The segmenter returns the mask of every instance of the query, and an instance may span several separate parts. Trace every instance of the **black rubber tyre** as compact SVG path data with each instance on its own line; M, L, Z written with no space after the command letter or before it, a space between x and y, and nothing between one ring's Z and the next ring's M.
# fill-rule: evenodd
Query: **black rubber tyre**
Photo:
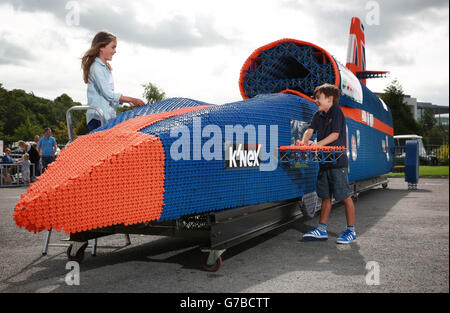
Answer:
M71 255L71 251L73 247L72 243L68 248L66 252L67 256L69 261L77 261L75 262L80 263L83 261L85 253L85 249L87 248L88 244L89 243L85 243L77 252L75 256L73 256Z
M215 272L219 270L221 268L222 264L222 257L219 257L214 265L209 265L208 266L207 261L209 254L209 252L202 252L201 257L201 262L202 268L206 271L211 272Z
M315 217L315 215L318 199L317 194L314 192L303 196L299 201L298 204L303 215L306 219L311 219Z

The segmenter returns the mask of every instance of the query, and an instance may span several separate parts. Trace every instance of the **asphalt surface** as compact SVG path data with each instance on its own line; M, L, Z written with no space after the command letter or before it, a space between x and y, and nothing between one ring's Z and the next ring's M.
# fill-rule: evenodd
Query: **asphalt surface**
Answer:
M96 257L92 257L88 248L80 270L80 285L67 285L65 278L72 268L67 269L66 248L50 247L47 257L41 255L45 232L34 234L16 226L12 217L13 208L26 188L0 188L0 292L192 292L197 293L212 292L427 292L449 293L449 179L420 179L417 191L408 191L403 178L390 179L388 189L376 188L362 193L356 203L356 222L357 242L350 245L338 245L334 242L346 224L344 207L338 204L334 206L329 219L329 240L324 242L302 242L301 235L318 224L318 216L310 220L302 219L229 249L223 255L223 264L219 272L211 273L201 270L199 248L195 242L167 237L131 235L131 246L119 248L125 244L124 235L115 235L99 239L99 244L107 247L98 249ZM53 232L52 243L67 237L64 233Z

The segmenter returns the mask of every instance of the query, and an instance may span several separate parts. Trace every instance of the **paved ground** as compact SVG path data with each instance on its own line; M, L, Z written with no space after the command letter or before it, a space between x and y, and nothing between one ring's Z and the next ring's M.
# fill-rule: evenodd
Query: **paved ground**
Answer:
M323 242L300 242L301 235L318 223L318 217L308 221L301 220L230 249L223 256L223 266L217 273L209 273L200 269L200 253L195 243L173 238L131 235L132 245L122 249L99 249L97 257L91 257L89 249L81 266L80 286L68 286L65 281L67 261L64 248L51 247L47 256L40 256L45 233L34 234L18 228L12 220L12 209L25 189L0 189L0 292L339 292L449 292L449 179L420 179L418 191L408 193L406 183L400 178L393 178L387 190L379 188L362 193L356 205L358 242L350 246L335 245L335 239L345 225L345 211L342 205L336 205L332 211L329 223L330 240ZM119 246L124 243L123 234L99 239L100 245ZM379 285L367 285L366 278L373 282L378 270L370 261L375 261L379 268ZM67 236L54 232L53 242Z

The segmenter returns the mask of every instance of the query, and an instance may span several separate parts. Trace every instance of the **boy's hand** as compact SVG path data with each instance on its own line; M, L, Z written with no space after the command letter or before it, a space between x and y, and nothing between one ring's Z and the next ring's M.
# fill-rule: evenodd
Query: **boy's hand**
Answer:
M295 144L297 146L307 145L308 146L312 146L316 145L316 143L310 140L309 139L307 143L305 143L301 140L297 140Z

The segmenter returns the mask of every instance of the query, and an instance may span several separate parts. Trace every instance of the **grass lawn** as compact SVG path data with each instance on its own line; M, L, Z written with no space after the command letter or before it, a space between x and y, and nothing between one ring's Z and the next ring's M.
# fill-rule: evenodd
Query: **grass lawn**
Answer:
M449 166L419 166L419 177L449 177ZM404 173L391 173L393 172L389 173L388 177L404 177Z

